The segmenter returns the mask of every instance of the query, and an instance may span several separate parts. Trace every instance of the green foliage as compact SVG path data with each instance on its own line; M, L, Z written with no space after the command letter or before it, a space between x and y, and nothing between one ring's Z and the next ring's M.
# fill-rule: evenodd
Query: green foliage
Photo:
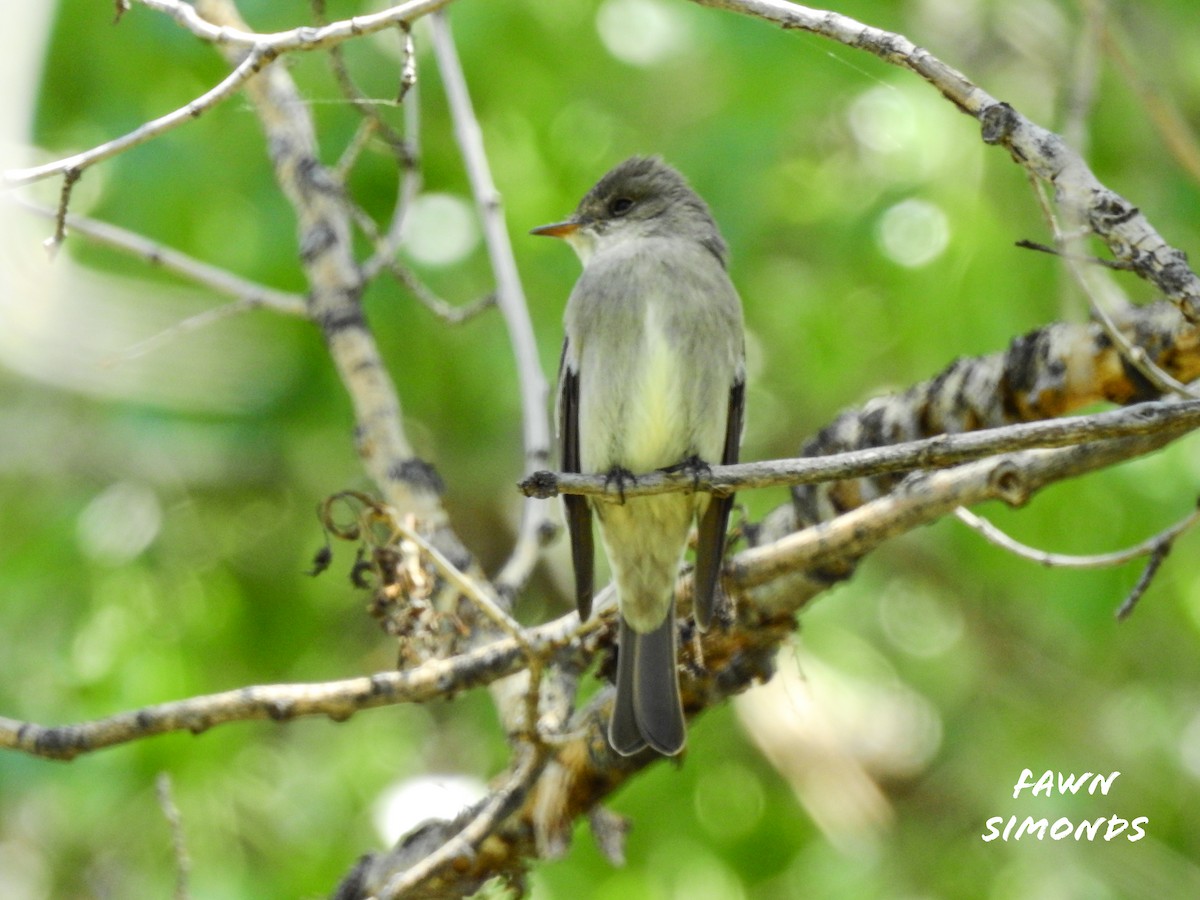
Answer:
M1011 558L950 521L895 542L806 614L794 654L805 680L792 684L797 708L844 706L792 742L799 757L779 770L762 757L731 707L708 712L695 727L683 766L656 765L611 804L633 820L626 869L611 868L581 825L569 856L534 870L533 896L622 898L959 897L1180 897L1200 895L1200 537L1182 539L1133 618L1118 627L1111 614L1137 578L1137 566L1097 572L1045 570ZM1022 173L923 82L860 52L677 0L455 3L452 21L505 210L548 377L557 363L561 308L578 269L567 249L524 233L564 215L602 171L632 152L659 152L688 174L723 226L746 307L752 370L745 460L787 455L842 407L931 375L956 356L985 353L1081 307L1053 260L1012 246L1047 234ZM395 655L346 577L354 552L338 545L332 570L313 580L303 574L323 540L313 508L330 492L367 485L352 448L350 409L315 332L303 325L258 312L179 337L144 360L60 376L30 363L0 373L0 662L0 715L59 724L247 684L344 677L389 668ZM324 897L360 853L380 845L371 810L388 784L428 771L491 776L506 756L488 699L479 692L448 704L362 713L346 722L249 723L118 747L65 765L0 754L0 880L15 897L167 896L174 878L169 831L153 797L156 772L171 774L193 864L194 897ZM394 284L379 281L365 300L419 450L439 467L457 529L493 570L511 545L521 456L516 376L497 312L448 329ZM237 99L86 174L73 207L280 289L302 291L293 217L274 185L255 117ZM111 4L61 0L46 52L31 138L54 156L84 149L188 102L228 71L220 56L160 15L137 5L114 27ZM841 11L905 34L1045 126L1063 129L1086 31L1081 5L1063 0L858 0ZM1200 479L1193 444L1046 493L1024 510L984 510L1018 539L1059 552L1099 552L1137 541L1188 511ZM1191 246L1200 198L1124 71L1102 53L1086 135L1098 176L1139 206L1175 246ZM1191 1L1112 4L1107 25L1136 71L1190 123L1200 118L1200 42ZM131 343L215 301L126 257L71 238L65 252L120 297L104 327L128 326ZM417 29L425 189L470 199L423 27ZM982 841L987 818L1149 816L1144 841ZM358 124L320 54L286 61L312 103L325 160L333 164ZM1011 797L1021 769L1122 772L1109 796ZM412 264L441 295L464 304L492 288L480 245L453 265ZM348 66L370 96L394 96L398 65L390 35L347 46ZM350 182L364 209L385 219L396 191L396 172L373 146ZM566 610L562 557L536 579L519 613L532 622ZM862 778L878 787L882 818L829 823L813 813L814 797L850 810ZM306 3L246 2L242 10L254 27L271 31L310 20ZM629 63L607 49L597 22L615 30L623 54L639 48L654 59ZM903 243L921 228L943 229L944 248ZM741 498L756 516L785 499L767 492ZM37 225L20 255L35 258L48 226ZM88 345L91 333L63 327L60 340ZM347 0L327 4L330 19L360 9ZM1129 275L1121 283L1139 300L1150 294Z

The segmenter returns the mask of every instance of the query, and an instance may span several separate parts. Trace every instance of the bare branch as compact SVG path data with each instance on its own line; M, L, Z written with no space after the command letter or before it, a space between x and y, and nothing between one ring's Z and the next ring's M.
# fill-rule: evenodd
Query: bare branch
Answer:
M465 322L496 305L496 293L489 293L471 302L456 307L439 296L410 269L393 257L395 249L391 244L390 236L381 236L372 219L358 206L350 206L355 222L375 246L375 254L368 262L372 267L370 272L363 266L363 280L368 280L376 275L382 268L408 290L418 301L437 317L448 324L457 325Z
M1195 509L1187 516L1150 538L1131 547L1105 554L1079 555L1052 553L1031 547L1016 540L989 521L963 508L958 508L954 513L964 524L978 533L991 543L1020 557L1047 567L1080 568L1097 568L1117 566L1144 556L1153 555L1165 544L1169 544L1181 534L1200 520L1200 509Z
M941 92L956 108L980 121L983 142L1006 147L1016 163L1054 186L1058 203L1067 213L1071 224L1085 227L1103 240L1117 259L1128 262L1139 276L1151 282L1177 305L1190 321L1200 320L1200 280L1188 265L1185 253L1167 244L1137 207L1099 182L1086 163L1055 134L1025 118L1008 104L998 101L959 72L902 35L872 27L838 13L810 8L781 0L691 0L700 5L724 9L769 21L785 29L809 32L873 54L885 62L913 71Z
M182 277L222 295L233 298L242 309L267 308L280 313L295 316L306 316L305 298L301 295L282 291L246 279L118 226L81 216L71 214L65 217L65 225L71 232L79 234L100 245L130 254L143 260L149 265ZM54 219L56 210L18 198L9 199L37 216Z
M1093 415L1026 423L959 434L945 434L920 440L820 456L713 467L703 473L657 471L640 475L622 488L626 498L693 489L724 495L748 489L817 483L944 467L1020 449L1063 447L1112 438L1154 434L1165 428L1187 430L1200 427L1200 401L1161 402L1155 401ZM536 495L577 494L617 501L617 493L603 475L541 472L520 483L522 491Z
M379 101L368 98L358 87L348 70L341 44L329 47L330 65L342 93L361 115L363 119L334 169L340 181L344 181L346 175L371 137L377 134L384 140L402 165L407 152L405 139L379 113ZM401 67L402 73L398 92L393 104L398 106L403 102L405 94L415 81L415 63L409 55L412 51L411 35L406 24L400 23L405 37L404 48L406 58ZM328 24L325 20L325 0L313 0L312 5L320 26Z
M404 153L401 159L402 170L392 215L392 219L377 248L374 256L364 262L362 268L364 279L369 280L375 277L379 270L393 261L401 242L407 212L420 192L422 184L421 172L419 83L417 78L416 57L411 30L404 28L404 60L401 73L401 98L408 97L404 105Z
M68 181L76 180L86 168L150 140L207 112L239 90L250 78L272 62L278 55L278 51L264 45L255 47L239 63L233 71L210 90L176 110L142 125L125 135L83 152L49 163L29 168L8 170L3 173L4 187L10 188L35 182L60 173ZM65 204L60 202L60 207L65 215ZM69 193L64 190L64 201Z
M530 652L544 658L576 641L580 622L574 612L544 625L522 631L523 640L505 637L450 658L432 660L405 671L393 671L330 682L250 686L234 690L165 703L73 725L47 726L0 717L0 747L50 759L70 760L81 754L169 732L188 731L198 734L209 728L231 722L269 719L278 723L301 717L322 716L341 722L360 710L411 702L425 702L452 692L490 683L521 668Z
M1132 271L1131 265L1120 261L1085 255L1076 255L1072 257L1080 262L1101 266L1118 271ZM1062 249L1025 239L1015 241L1015 246L1023 249L1027 249L1060 257L1064 257L1068 254Z
M181 320L149 337L115 352L104 364L109 365L122 361L132 360L158 350L172 341L223 320L252 310L262 305L249 300L240 300L206 310Z
M173 796L171 779L168 773L160 771L155 782L157 800L170 829L176 868L176 882L173 894L174 900L188 900L191 863L182 827L182 818Z
M353 253L350 216L343 193L328 169L319 162L313 122L292 78L284 67L271 67L247 85L247 93L266 131L272 162L280 187L295 209L300 231L301 260L310 286L307 301L309 316L321 329L332 358L354 406L360 448L366 469L381 491L388 505L405 514L414 513L425 528L439 532L438 540L452 548L452 557L470 557L450 530L440 496L442 485L433 466L417 457L403 431L399 398L364 318L361 303L362 280ZM210 21L235 27L243 24L229 0L201 0L197 7ZM225 48L228 55L240 55L236 46Z
M371 14L352 17L319 27L303 26L286 31L273 33L254 33L243 27L214 23L190 4L179 0L137 0L141 5L170 15L175 21L201 39L231 48L262 47L271 49L277 54L296 51L310 51L324 49L354 38L373 33L401 24L408 24L447 5L453 0L410 0Z
M432 16L433 45L451 110L455 133L473 190L496 283L497 301L507 326L516 364L521 402L526 475L546 465L550 457L551 439L547 407L548 386L541 370L535 337L504 221L501 197L493 182L483 144L481 129L476 119L445 11ZM545 500L528 499L524 506L516 548L494 581L501 592L514 591L525 583L539 554L540 548L558 528Z
M794 533L765 547L757 547L738 554L725 566L730 583L741 588L752 588L796 572L812 571L860 557L890 538L945 515L959 506L967 506L988 500L1000 500L1012 506L1022 506L1034 492L1052 482L1094 471L1157 449L1187 432L1187 428L1165 427L1151 434L1093 442L1054 450L1030 450L968 464L956 468L910 477L895 491L836 518Z
M439 296L410 269L395 259L380 257L384 269L401 284L427 309L444 322L451 325L463 324L497 305L497 296L494 292L486 294L462 305L451 304ZM381 238L380 248L383 252L385 248Z
M6 170L2 176L3 186L8 189L60 174L66 179L61 206L64 214L71 184L89 167L154 138L207 112L235 93L254 75L284 53L315 50L335 46L348 39L399 25L406 25L448 4L452 0L411 0L374 14L354 17L317 28L307 26L272 34L258 34L237 28L217 25L205 18L192 4L176 0L137 0L143 5L167 14L197 36L222 46L248 51L229 75L207 92L174 111L144 124L123 136L90 149L56 161L33 167ZM61 243L62 233L57 230L51 246Z
M1138 581L1124 601L1115 612L1115 618L1119 621L1123 621L1131 615L1136 605L1148 589L1170 550L1173 542L1165 541L1156 546L1150 556Z
M737 554L726 566L726 587L736 595L732 622L728 617L700 637L703 664L690 641L681 645L681 687L685 708L691 717L771 675L774 654L796 627L795 612L830 585L828 577L808 578L804 573L838 569L896 535L942 516L959 504L994 498L1017 504L1045 485L1151 451L1172 439L1172 434L1161 433L1056 450L1027 451L909 480L894 493L836 519ZM587 812L645 766L661 760L650 751L628 759L617 758L607 743L605 731L613 690L605 688L573 716L566 730L570 737L560 745L530 790L524 807L509 819L496 821L488 840L488 858L463 859L455 886L429 896L467 896L485 873L510 872L533 854L564 851L574 819ZM444 835L431 847L419 834L407 837L388 857L402 855L410 843L417 846L404 859L418 859L445 843ZM680 580L676 597L686 613L691 579ZM364 898L375 895L361 883L357 889L338 896ZM389 860L383 864L405 869L410 865Z
M65 170L60 192L60 197L57 210L54 216L55 228L53 235L45 241L43 245L52 260L66 237L66 218L71 194L75 185L82 175L82 170L77 167Z

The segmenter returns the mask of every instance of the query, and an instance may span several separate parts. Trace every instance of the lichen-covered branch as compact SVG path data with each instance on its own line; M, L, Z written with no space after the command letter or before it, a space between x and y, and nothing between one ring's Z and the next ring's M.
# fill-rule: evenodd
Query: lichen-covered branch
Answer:
M440 499L442 484L433 466L416 455L403 430L399 398L365 320L361 304L362 279L353 251L352 219L343 191L328 169L319 161L312 117L286 68L272 67L248 83L245 89L264 129L277 181L296 212L302 265L309 284L308 307L309 317L321 329L332 359L353 403L359 452L366 469L388 503L401 513L414 515L424 528L442 533L440 547L463 569L469 556L449 530L447 517ZM243 23L229 0L199 0L195 10L216 28L242 29ZM245 52L240 43L223 42L224 50L235 59Z
M1014 339L1004 352L973 359L958 359L936 376L900 394L873 399L860 409L844 412L801 448L801 455L814 457L914 440L1060 416L1101 401L1124 404L1153 399L1159 394L1113 344L1099 324L1054 323ZM1185 382L1200 378L1200 328L1188 322L1168 303L1126 308L1117 324L1134 345L1166 372ZM822 521L886 493L895 483L894 475L879 478L800 486L793 490L797 520L803 523Z

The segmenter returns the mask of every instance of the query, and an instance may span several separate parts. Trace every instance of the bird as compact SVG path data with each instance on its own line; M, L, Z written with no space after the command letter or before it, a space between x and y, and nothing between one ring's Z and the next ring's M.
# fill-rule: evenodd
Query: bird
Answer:
M574 565L576 604L582 621L590 616L594 585L593 512L616 585L619 611L616 692L608 727L608 742L619 755L630 756L648 747L667 757L681 753L687 739L678 679L674 588L693 523L698 524L693 606L696 625L705 630L712 619L733 496L694 492L624 497L624 487L652 470L691 470L695 478L710 465L737 463L744 419L745 381L744 325L741 300L728 274L728 249L708 206L679 172L657 156L633 156L614 167L589 190L567 220L533 229L531 234L563 238L576 252L584 268L567 301L558 379L556 416L563 472L604 474L620 491L620 503L564 494L565 515Z

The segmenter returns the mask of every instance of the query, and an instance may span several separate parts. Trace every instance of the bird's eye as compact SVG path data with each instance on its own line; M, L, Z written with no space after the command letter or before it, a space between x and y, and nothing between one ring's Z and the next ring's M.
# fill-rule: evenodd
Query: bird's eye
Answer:
M621 216L627 213L633 207L634 202L631 198L623 196L619 196L610 201L608 209L610 214L614 216Z

